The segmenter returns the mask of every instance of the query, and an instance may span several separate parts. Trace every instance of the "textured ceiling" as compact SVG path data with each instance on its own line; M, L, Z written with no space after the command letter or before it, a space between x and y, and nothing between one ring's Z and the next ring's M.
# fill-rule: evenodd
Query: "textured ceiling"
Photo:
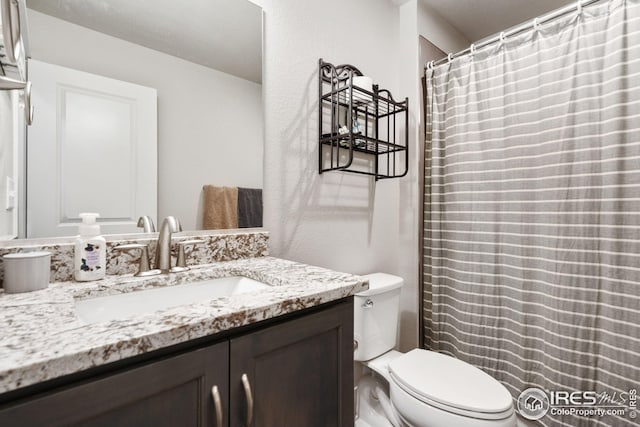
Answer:
M262 46L262 11L260 7L246 0L39 0L27 0L27 6L31 9L122 39L255 82L261 82Z
M576 1L562 0L419 0L424 4L436 12L464 35L470 42L474 42L541 15Z

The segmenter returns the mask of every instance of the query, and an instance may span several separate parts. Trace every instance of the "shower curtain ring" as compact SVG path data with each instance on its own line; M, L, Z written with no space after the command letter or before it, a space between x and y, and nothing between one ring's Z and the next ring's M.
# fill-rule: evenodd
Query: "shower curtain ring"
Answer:
M499 36L501 42L503 43L505 42L505 38L506 38L505 32L501 32Z
M582 14L582 2L583 1L579 0L577 2L577 14L580 15Z
M472 43L470 46L470 54L472 57L475 53L475 48L476 50L475 44Z
M540 23L539 24L539 19L537 16L535 19L534 17L533 24L533 28L536 30L538 30Z
M450 63L452 61L453 57L452 53L449 53L447 57L448 62Z
M428 62L427 63L427 70L433 70L434 61L432 60Z

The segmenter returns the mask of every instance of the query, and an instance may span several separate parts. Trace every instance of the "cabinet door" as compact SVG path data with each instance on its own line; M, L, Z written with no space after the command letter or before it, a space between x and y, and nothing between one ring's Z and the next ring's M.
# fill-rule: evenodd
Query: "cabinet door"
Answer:
M73 386L0 409L0 426L38 426L143 427L207 426L216 427L214 408L211 390L214 385L218 386L224 408L228 407L228 341L213 346L179 355ZM228 418L225 412L224 426L228 426Z
M292 320L231 340L230 381L231 403L230 415L232 427L341 427L353 426L353 300L350 299L330 308ZM249 381L253 402L252 422L247 426L247 399L241 377L246 374Z

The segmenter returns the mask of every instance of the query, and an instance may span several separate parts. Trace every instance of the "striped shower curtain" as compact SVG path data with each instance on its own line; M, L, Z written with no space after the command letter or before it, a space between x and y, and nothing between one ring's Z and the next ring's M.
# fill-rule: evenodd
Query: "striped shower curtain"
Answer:
M507 387L516 401L521 392L532 386L550 392L578 392L563 411L549 411L533 425L575 427L640 425L640 413L633 410L634 390L640 389L640 0L613 0L600 2L547 23L427 71L427 99L428 123L425 162L423 329L425 347L465 360L492 375ZM583 410L596 407L616 410L594 415ZM589 397L591 392L597 392L597 405Z

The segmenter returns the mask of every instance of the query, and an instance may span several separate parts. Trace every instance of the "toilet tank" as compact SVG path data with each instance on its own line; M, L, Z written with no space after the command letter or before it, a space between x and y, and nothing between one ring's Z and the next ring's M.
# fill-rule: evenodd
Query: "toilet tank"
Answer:
M383 273L375 273L361 277L369 279L369 290L354 294L354 301L354 360L359 361L365 361L376 357L394 348L396 344L399 310L400 294L403 278Z

